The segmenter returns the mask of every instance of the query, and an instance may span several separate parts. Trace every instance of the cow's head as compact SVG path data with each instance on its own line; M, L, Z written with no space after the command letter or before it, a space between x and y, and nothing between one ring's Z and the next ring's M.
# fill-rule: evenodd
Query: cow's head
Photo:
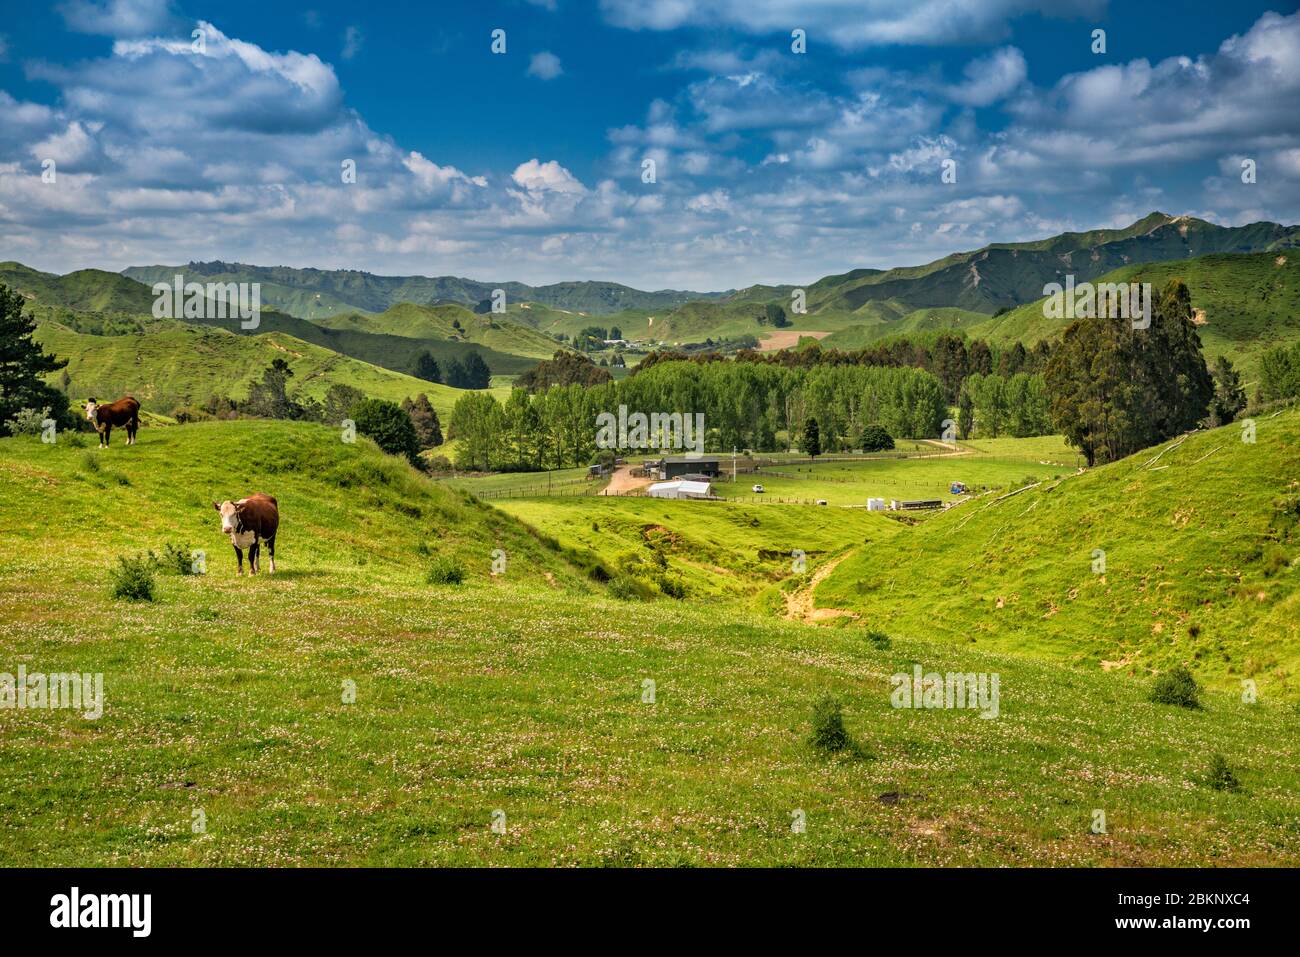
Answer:
M97 421L96 416L98 406L95 398L91 397L87 401L85 409L87 421L94 423Z
M222 534L235 534L239 528L238 505L228 500L218 504L213 502L213 507L221 515Z

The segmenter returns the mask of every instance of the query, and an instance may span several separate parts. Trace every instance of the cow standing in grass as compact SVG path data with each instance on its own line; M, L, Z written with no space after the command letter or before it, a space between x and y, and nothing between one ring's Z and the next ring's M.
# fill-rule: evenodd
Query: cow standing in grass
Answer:
M89 398L86 405L86 417L99 434L101 448L108 447L112 426L125 426L127 434L127 445L135 444L137 431L139 426L139 403L132 396L128 395L112 403L98 404L95 398Z
M278 526L278 506L275 498L259 492L235 502L212 503L222 518L222 534L228 534L237 556L239 568L239 575L243 575L243 549L248 548L250 573L256 575L260 568L260 546L265 541L270 557L270 573L275 573L275 542Z

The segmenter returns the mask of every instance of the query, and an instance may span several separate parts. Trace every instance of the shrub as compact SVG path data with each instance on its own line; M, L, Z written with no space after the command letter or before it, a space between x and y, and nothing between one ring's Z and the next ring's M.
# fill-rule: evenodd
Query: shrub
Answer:
M436 559L430 567L426 577L426 582L430 584L455 585L462 584L466 576L466 571L463 565L455 559L448 556L443 556Z
M1178 665L1158 677L1151 688L1150 700L1156 703L1175 705L1191 709L1199 708L1199 687L1191 673L1185 666Z
M880 425L868 425L862 431L861 440L862 452L869 452L889 450L895 449L895 442L891 435Z
M39 435L42 431L42 423L50 417L50 408L46 407L41 409L23 408L16 411L13 416L5 425L10 435Z
M164 545L160 564L162 568L173 571L182 576L193 574L193 562L191 558L191 550L188 545L179 545L169 542Z
M865 637L868 643L878 649L885 650L891 648L891 638L886 634L879 631L872 630L865 633Z
M656 580L661 591L666 595L675 599L682 599L686 597L687 590L683 581L679 577L668 575L661 575Z
M419 467L423 466L419 456L419 446L415 428L409 415L396 403L379 399L364 399L351 410L357 432L371 437L382 450L393 455L404 455L411 464Z
M1207 780L1208 785L1215 790L1224 790L1235 791L1240 789L1240 782L1222 754L1216 753L1211 758Z
M96 473L100 471L101 466L99 458L94 452L87 450L82 457L82 468L89 473Z
M850 746L850 739L843 722L842 707L838 700L830 696L824 696L814 703L813 711L811 743L821 750L832 752L843 750Z
M645 587L630 576L618 576L611 579L608 586L610 594L617 599L627 601L638 600L646 598Z
M117 567L110 570L111 591L112 597L136 601L153 601L155 584L153 574L157 559L151 554L131 557L119 556Z

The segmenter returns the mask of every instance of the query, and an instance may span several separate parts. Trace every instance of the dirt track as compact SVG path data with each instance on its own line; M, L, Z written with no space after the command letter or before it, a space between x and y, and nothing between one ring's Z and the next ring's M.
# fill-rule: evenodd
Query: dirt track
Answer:
M787 595L785 617L789 620L813 623L847 615L855 617L854 613L843 609L825 608L816 608L814 600L814 592L817 586L834 571L838 564L848 557L847 553L823 563L814 572L806 585Z
M598 495L615 495L649 485L653 480L649 478L636 478L631 475L633 466L629 465L619 466L612 475L609 484Z

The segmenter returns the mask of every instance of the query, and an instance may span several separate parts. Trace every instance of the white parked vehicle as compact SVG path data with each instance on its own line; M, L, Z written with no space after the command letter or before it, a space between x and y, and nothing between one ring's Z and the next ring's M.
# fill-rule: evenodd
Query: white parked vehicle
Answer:
M761 484L756 484L752 486L752 491L755 493L764 493L766 488Z
M816 504L820 506L824 506L828 505L827 500L823 499L816 500Z

